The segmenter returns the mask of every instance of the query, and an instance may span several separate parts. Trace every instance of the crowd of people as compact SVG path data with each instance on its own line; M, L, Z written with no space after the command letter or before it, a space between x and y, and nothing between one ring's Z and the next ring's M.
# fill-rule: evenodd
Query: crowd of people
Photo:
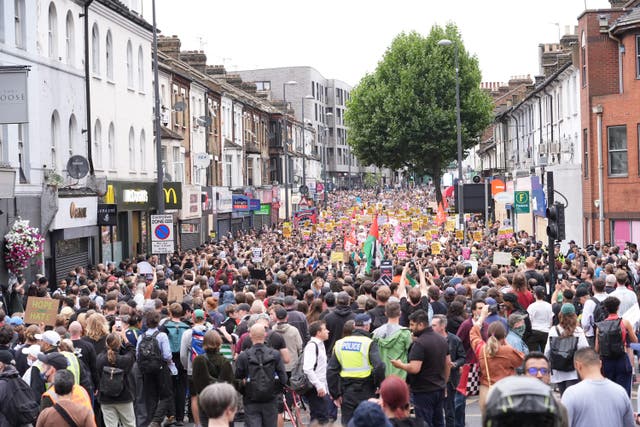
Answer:
M137 427L231 425L236 420L247 426L280 427L300 410L307 411L310 425L464 427L467 398L477 394L484 419L496 425L517 425L634 426L637 420L630 397L637 363L634 352L640 315L637 292L640 282L637 246L629 241L623 248L600 241L581 249L571 240L566 247L547 248L525 232L505 236L499 223L485 224L482 218L468 217L466 247L459 233L447 224L433 225L433 190L427 187L392 191L335 192L313 222L298 224L284 234L281 225L210 241L196 249L180 250L165 258L155 255L74 269L65 278L51 283L43 276L28 284L23 277L3 289L0 331L0 426L78 426ZM55 324L25 324L25 308L30 297L58 299L59 309ZM510 264L494 263L495 253L510 253ZM549 263L555 263L558 281L550 284ZM369 251L367 239L374 238L377 251Z

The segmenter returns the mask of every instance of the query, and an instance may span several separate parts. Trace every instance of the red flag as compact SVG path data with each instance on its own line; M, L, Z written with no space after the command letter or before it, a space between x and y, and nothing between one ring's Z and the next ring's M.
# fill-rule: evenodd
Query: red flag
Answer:
M377 214L375 215L374 215L372 223L369 231L369 235L374 237L377 241L379 238L379 234L377 218Z
M436 218L436 225L440 226L446 222L446 215L442 203L439 203Z

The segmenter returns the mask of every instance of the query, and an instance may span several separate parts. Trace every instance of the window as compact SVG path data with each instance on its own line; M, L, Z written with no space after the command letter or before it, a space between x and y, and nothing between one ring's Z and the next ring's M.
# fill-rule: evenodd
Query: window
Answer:
M5 42L5 27L4 23L5 9L4 11L5 6L4 2L0 2L0 42Z
M225 155L224 158L225 162L224 163L224 167L225 179L223 183L226 186L232 186L232 155Z
M138 89L140 92L144 92L144 56L142 46L140 46L138 52L138 61L137 65L138 69Z
M582 136L583 142L583 173L584 179L588 179L589 177L589 148L588 133L587 129L583 129L583 138Z
M178 182L184 182L184 157L179 147L173 147L174 174L174 180Z
M586 37L584 31L583 31L581 35L581 53L580 57L581 63L581 74L582 86L586 88L587 80L586 57Z
M130 40L127 42L126 55L126 60L127 82L127 88L133 88L134 86L133 61L133 57L131 41Z
M27 130L26 125L21 123L17 125L18 135L18 149L19 171L19 182L22 184L26 184L29 182L28 177L29 173L27 169L28 165L28 162L26 157L28 152L27 140L26 136Z
M636 35L636 78L640 80L640 35Z
M75 52L75 33L73 15L71 11L68 11L66 18L65 33L65 50L66 60L67 64L72 65L74 64Z
M146 137L144 129L142 131L141 129L140 140L140 144L139 148L140 154L140 168L142 172L146 171Z
M135 171L135 135L133 127L131 127L129 133L129 167L130 171Z
M48 167L53 170L58 170L58 150L60 127L60 122L58 112L54 111L51 117L51 132L50 137L51 141L50 156L49 163Z
M106 55L107 79L112 80L114 79L113 72L114 72L113 65L113 43L111 31L109 30L106 37Z
M99 32L97 24L94 24L92 28L92 72L96 75L100 75L100 45Z
M68 150L69 158L75 154L79 154L80 155L84 154L79 150L78 143L78 128L77 121L74 114L71 114L69 121Z
M620 126L613 126L607 127L608 149L608 172L609 176L626 176L628 172L627 143L627 138L626 125L622 125Z
M53 2L49 3L48 16L48 56L51 58L56 58L58 49L57 46L58 41L57 38L57 13L56 8Z
M25 37L26 39L25 28L26 25L25 20L25 0L14 0L14 15L15 37L15 44L17 48L25 49Z
M271 82L269 81L257 81L259 82L255 82L257 91L267 91L271 90Z
M108 138L108 152L109 160L108 164L110 169L115 169L115 131L113 122L109 125Z
M94 128L93 139L93 155L95 159L97 169L102 167L102 132L100 120L96 120Z
M249 186L253 186L253 180L254 168L253 163L254 163L252 158L248 158L250 159L247 159L247 185Z

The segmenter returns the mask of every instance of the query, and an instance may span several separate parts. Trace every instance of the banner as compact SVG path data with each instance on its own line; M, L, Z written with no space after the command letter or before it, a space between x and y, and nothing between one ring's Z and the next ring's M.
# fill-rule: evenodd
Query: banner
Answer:
M45 298L30 296L27 300L27 305L25 311L24 323L29 324L40 324L42 323L48 326L55 326L60 301L57 299Z
M406 259L407 257L407 246L404 244L397 246L397 254L399 259Z

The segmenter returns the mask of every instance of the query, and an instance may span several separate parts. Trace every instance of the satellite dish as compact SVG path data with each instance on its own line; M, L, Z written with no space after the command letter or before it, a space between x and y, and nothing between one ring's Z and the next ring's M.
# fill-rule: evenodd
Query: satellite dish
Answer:
M211 124L211 118L207 116L200 116L199 118L198 116L198 121L204 125L205 126L210 126Z
M79 179L83 178L88 174L89 170L89 164L86 158L79 155L75 155L70 157L67 163L66 167L68 175L75 179Z
M184 111L186 106L184 102L176 102L174 106L174 110L177 112L181 112Z

